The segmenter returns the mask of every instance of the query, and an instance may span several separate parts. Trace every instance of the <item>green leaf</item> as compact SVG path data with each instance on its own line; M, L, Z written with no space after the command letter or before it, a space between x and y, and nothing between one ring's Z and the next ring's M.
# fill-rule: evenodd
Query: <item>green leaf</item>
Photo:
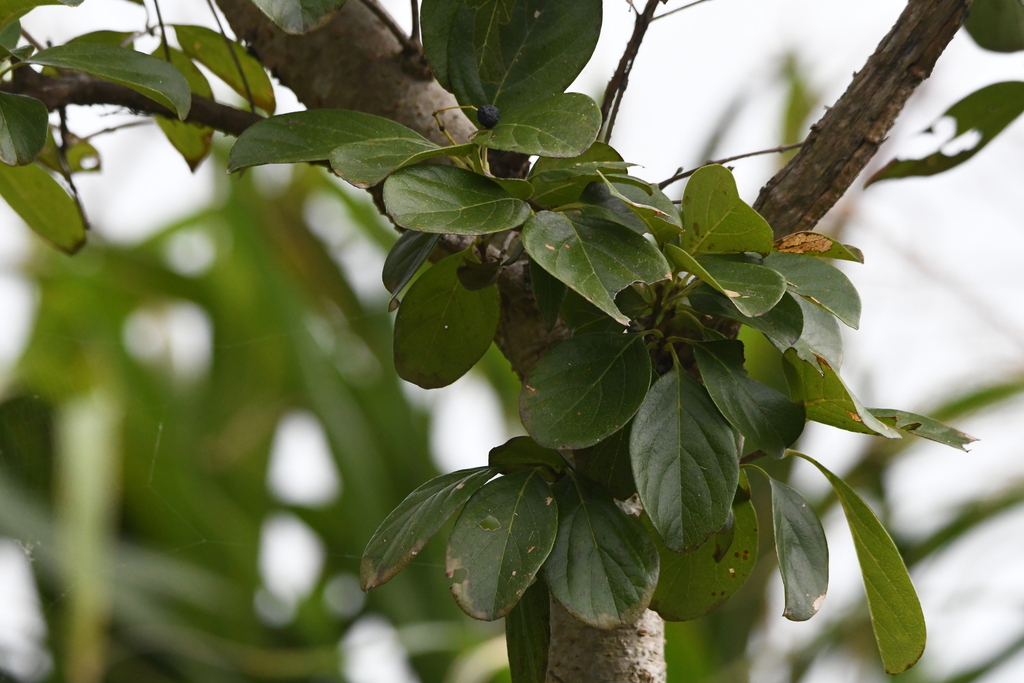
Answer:
M752 571L758 557L758 535L756 512L747 496L743 502L734 503L732 508L734 517L732 542L722 558L716 539L712 538L692 553L679 554L658 543L661 569L658 585L651 602L650 607L665 619L671 621L685 621L698 618L718 608L742 587Z
M421 266L426 262L440 238L439 234L422 233L417 231L408 231L401 234L386 257L382 274L383 284L390 293L396 296L412 279Z
M706 390L677 365L653 385L634 420L630 443L634 477L645 509L666 545L675 552L692 552L701 546L727 522L739 476L739 437L719 411Z
M503 470L527 467L545 466L555 472L561 472L565 467L565 461L558 451L542 447L528 436L518 436L511 439L504 444L494 448L489 453L489 465Z
M66 44L82 43L99 43L123 47L132 47L136 35L132 32L105 30L99 30L77 36L66 42Z
M688 181L682 199L685 229L682 238L682 245L690 254L756 252L766 255L772 251L773 237L771 228L759 214L740 199L732 173L723 166L712 165L699 168Z
M35 98L0 92L0 161L10 166L21 166L31 163L41 151L46 141L49 115L46 105Z
M474 172L456 167L431 164L421 164L402 169L389 176L384 185L383 198L388 211L398 224L408 228L429 232L470 235L494 233L520 226L530 215L531 211L526 203L513 197L496 182Z
M1024 50L1024 4L1019 0L973 0L968 17L964 23L964 27L979 46L988 50L1000 52L1014 52Z
M558 525L558 516L550 488L537 468L499 477L483 487L471 497L456 522L447 546L446 571L450 578L462 569L465 574L450 587L461 609L473 618L490 621L503 617L511 610L532 582L552 549Z
M21 38L21 28L20 21L14 20L0 30L0 48L6 49L8 52L16 49ZM4 10L0 8L0 14L4 14Z
M448 56L447 72L449 84L461 105L492 104L499 107L505 116L534 102L564 91L588 62L599 37L602 18L601 0L519 0L511 5L507 23L502 21L504 13L494 11L497 6L488 2L478 9L462 8L452 18L447 42Z
M191 95L188 83L182 74L170 64L162 60L125 48L104 44L80 43L53 47L39 52L26 61L31 64L78 71L128 87L172 110L184 121L191 107Z
M797 254L773 253L763 260L764 265L781 274L786 280L791 291L804 297L833 314L846 324L854 329L858 329L861 310L861 301L855 287L843 272L823 260Z
M519 404L523 425L540 445L552 448L581 448L595 444L624 426L640 407L650 383L651 363L643 338L635 335L615 334L590 334L571 338L560 343L541 358L524 382Z
M499 310L498 294L494 287L470 292L460 283L456 270L463 262L464 254L460 253L445 258L426 271L410 288L399 309L394 328L394 365L400 377L426 389L447 386L468 372L490 346L497 329Z
M571 206L578 209L583 214L620 224L641 235L651 231L650 226L634 212L632 208L619 198L613 195L604 181L594 181L589 183L578 198ZM643 192L638 188L626 185L621 185L616 189L628 188L638 193Z
M636 493L637 489L633 478L629 445L631 425L628 425L591 447L575 451L574 456L578 474L598 484L615 498L624 501Z
M41 6L63 4L67 6L76 6L81 4L82 0L5 0L0 6L0 29L6 27L36 7Z
M841 368L844 353L842 334L837 320L832 314L800 297L789 295L800 305L803 317L803 328L799 339L792 345L802 359L812 364L820 373L819 357L825 360L835 371ZM780 350L785 352L786 348L779 345Z
M551 594L566 610L580 621L599 629L610 629L633 624L647 607L658 581L659 567L657 547L640 520L622 512L608 495L570 473L554 486L555 498L558 504L558 535L543 572Z
M588 96L576 93L561 93L535 102L528 106L503 115L500 122L493 129L482 131L474 137L474 142L485 147L547 157L566 158L576 157L589 149L595 141L601 126L601 114L597 104Z
M360 580L363 591L387 582L412 560L439 529L475 492L497 473L496 468L480 467L453 472L434 478L416 489L383 521L368 543L360 563Z
M747 377L744 367L744 349L742 341L722 340L694 344L693 349L703 381L714 402L731 424L747 439L746 450L760 449L769 456L781 458L788 446L795 442L803 431L805 420L804 408L770 387Z
M252 0L254 4L281 29L290 34L305 34L324 26L331 18L344 4L346 0Z
M602 173L603 179L611 195L626 205L630 211L640 219L646 227L645 232L651 232L661 245L674 239L682 232L682 222L678 211L670 199L654 184L649 184L645 187L639 187L635 184L626 184L619 182L620 176L607 177ZM625 176L620 180L626 180Z
M183 52L206 67L242 97L247 99L251 96L254 104L271 115L277 109L273 86L267 73L259 62L247 52L243 46L227 39L219 33L202 26L184 25L174 25L175 34Z
M313 109L270 117L248 127L236 141L229 156L228 171L233 172L260 164L326 161L334 149L344 144L386 137L403 137L411 130L386 118L360 112L336 109Z
M546 324L549 330L556 324L560 310L565 299L567 289L565 285L551 275L535 261L531 258L529 267L532 292Z
M213 129L209 127L156 116L155 121L167 138L188 164L191 170L195 170L201 162L209 153L212 146ZM193 94L212 99L213 93L208 81L204 75L185 53L172 48L166 48L171 57L170 63L185 77ZM165 55L164 46L158 46L152 56L162 59Z
M437 157L446 156L464 156L474 152L478 147L472 143L442 147L436 145L409 129L403 129L398 137L383 137L343 144L332 151L330 157L331 165L340 176L355 186L364 189L371 187L382 181L395 170ZM495 179L500 185L506 179Z
M594 172L598 168L603 169L605 173L624 173L623 159L613 147L601 142L594 142L589 149L576 157L565 159L558 159L546 157L539 158L531 169L527 179L535 186L534 201L542 206L551 207L559 206L576 202L588 184L599 180ZM577 178L585 171L591 175Z
M522 233L525 248L532 258L551 274L622 324L628 324L629 320L615 305L614 296L633 282L654 282L671 277L670 268L659 250L640 235L617 223L582 215L564 215L545 211L535 215L527 221Z
M955 167L971 158L980 151L1024 111L1024 82L1011 81L989 85L965 97L946 111L941 118L951 117L957 122L953 140L970 131L980 134L978 141L971 147L948 156L940 150L922 159L894 159L876 173L865 183L865 187L873 183L886 179L934 175Z
M786 292L786 283L784 278L776 272L763 266L728 257L707 255L697 258L690 256L687 252L672 245L666 245L666 254L679 266L699 278L718 291L729 297L735 307L745 316L756 317L765 314L776 306Z
M946 425L930 417L904 411L889 409L879 409L873 408L868 411L883 423L919 437L962 450L966 452L965 446L978 440L974 437Z
M804 403L807 419L837 427L848 431L870 434L878 434L891 439L901 438L900 432L879 421L851 394L837 373L823 359L819 360L820 370L810 363L801 359L795 349L789 349L784 354L784 368L792 399Z
M804 327L803 313L796 297L786 294L772 310L757 317L745 316L737 310L731 299L714 291L711 287L700 286L688 298L691 306L699 312L740 322L766 335L772 340L781 344L783 349L796 344Z
M814 232L797 232L784 237L775 242L774 249L778 252L790 253L838 259L863 263L864 261L863 253L855 247L844 245L830 237Z
M876 516L852 488L809 456L794 453L816 466L832 485L843 507L853 538L864 581L871 621L886 673L897 674L908 669L918 661L925 647L926 627L920 603L904 563L894 543Z
M447 90L452 91L448 76L448 43L452 25L458 12L464 5L463 0L423 0L420 7L421 34L425 57L438 83Z
M86 140L73 139L69 136L70 145L66 151L66 160L68 169L71 173L86 172L99 172L101 168L101 161L98 150ZM37 162L57 173L62 174L64 170L60 157L60 149L50 129L48 129L45 144L42 151L37 158Z
M774 479L756 467L770 482L772 494L772 509L776 550L785 592L785 607L783 616L794 621L806 621L817 613L825 597L828 585L829 561L827 542L820 520L813 509L800 493L787 485Z
M40 236L56 247L69 254L73 254L85 244L86 230L84 221L75 202L49 174L38 165L30 165L14 168L0 165L0 194L12 209Z
M548 654L550 639L550 624L549 620L550 594L542 578L538 578L533 585L528 588L516 605L506 617L505 628L509 665L512 683L545 683L548 663Z

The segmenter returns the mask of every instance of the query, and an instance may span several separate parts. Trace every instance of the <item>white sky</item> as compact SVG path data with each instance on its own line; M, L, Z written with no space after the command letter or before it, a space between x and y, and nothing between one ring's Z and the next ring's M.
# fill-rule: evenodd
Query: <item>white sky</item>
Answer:
M848 331L844 377L865 403L923 411L950 394L1022 373L1024 353L1024 274L1018 264L1024 249L1024 193L1020 192L1024 124L1018 122L966 166L933 178L882 183L862 193L857 188L843 205L853 215L843 239L866 252L866 265L844 267L863 295L864 313L860 332ZM644 165L637 174L654 181L668 176L680 165L691 167L720 114L739 91L750 93L738 122L719 150L721 157L778 145L782 91L774 78L783 55L793 51L826 104L836 99L902 10L899 0L863 0L843 3L814 0L713 0L652 25L635 67L612 142L628 160ZM921 667L951 676L1024 629L1024 587L1017 577L1024 562L1023 516L1009 515L915 573L929 623L930 642ZM105 172L78 181L97 230L110 239L135 241L212 200L212 174L224 172L206 161L194 176L152 126L98 138ZM982 440L967 455L927 443L892 470L889 483L898 500L893 521L900 530L935 529L962 503L1024 477L1017 423L1024 415L1020 401L993 414L957 425ZM1022 57L983 52L963 33L953 41L928 82L915 95L875 165L897 154L930 152L935 143L913 137L957 100L987 83L1024 78ZM436 460L447 469L483 463L487 449L518 429L500 424L494 401L481 398L482 383L469 381L437 393L440 431L432 437ZM856 597L860 588L852 546L841 520L829 518L826 523L832 548L832 587L820 615L806 625L770 618L755 646L757 681L774 681L773 652L806 642ZM36 241L5 206L0 208L0 382L25 342L34 307L34 290L17 269ZM23 23L37 39L59 41L96 28L137 28L143 13L123 0L88 0L81 9L39 8ZM606 0L605 25L598 53L572 89L599 95L633 26L626 0ZM866 440L825 427L812 426L802 448L840 473ZM778 160L764 157L735 162L741 194L751 203ZM211 24L204 0L163 3L166 22ZM825 659L806 681L875 680L878 671L844 672L842 659ZM101 129L119 119L80 109L73 112L72 124L81 134ZM985 679L986 683L1024 680L1024 661L1020 657ZM797 467L797 485L815 496L825 485L809 468ZM409 24L406 0L387 0L399 22ZM279 112L299 108L292 94L279 88ZM15 641L10 620L0 622L0 642ZM469 438L452 436L468 425L491 425ZM369 283L378 272L352 272ZM4 592L0 614L13 607ZM222 87L217 94L231 102L236 98Z

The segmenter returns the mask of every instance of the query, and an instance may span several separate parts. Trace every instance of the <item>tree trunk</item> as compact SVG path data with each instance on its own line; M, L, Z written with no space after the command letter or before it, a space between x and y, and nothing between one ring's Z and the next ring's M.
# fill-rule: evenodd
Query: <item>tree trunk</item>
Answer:
M756 205L779 235L812 228L844 193L875 152L914 88L929 75L935 62L964 19L971 0L910 0L905 12L843 96L816 126L800 153L764 187ZM391 118L438 142L445 141L431 115L434 110L455 105L455 99L433 80L420 53L407 47L366 6L376 0L349 0L335 18L323 28L303 36L289 36L278 29L248 0L217 0L237 37L249 44L260 60L309 108L328 107L352 109ZM604 632L581 624L553 602L548 683L665 683L664 623L658 615L648 610L635 626ZM562 326L548 331L530 291L529 271L521 262L504 270L498 284L502 301L501 318L496 343L522 378L546 350L568 335ZM458 110L445 114L445 125L457 140L465 140L475 128Z

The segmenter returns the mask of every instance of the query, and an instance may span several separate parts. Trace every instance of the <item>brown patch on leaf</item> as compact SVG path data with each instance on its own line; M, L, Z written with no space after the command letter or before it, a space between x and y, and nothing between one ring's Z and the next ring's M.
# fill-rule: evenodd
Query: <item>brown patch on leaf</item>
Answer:
M832 239L820 234L808 232L802 232L789 235L775 242L776 250L780 252L802 254L810 252L824 253L830 250L835 242Z

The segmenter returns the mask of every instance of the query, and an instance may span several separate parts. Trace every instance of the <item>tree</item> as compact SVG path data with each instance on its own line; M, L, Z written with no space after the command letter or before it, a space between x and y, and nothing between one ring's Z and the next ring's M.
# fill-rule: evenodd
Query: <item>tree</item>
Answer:
M580 663L611 647L620 654L592 680L658 676L659 619L647 611L643 627L600 630L632 624L652 598L663 615L694 616L723 602L698 601L665 583L666 567L712 580L716 571L744 569L719 562L753 527L739 468L764 454L782 456L808 418L850 429L894 437L899 429L962 446L966 438L923 417L899 412L868 412L844 389L829 334L838 319L856 326L860 305L847 282L819 257L857 259L856 251L810 231L863 169L913 89L927 74L965 16L968 2L911 3L870 61L754 205L760 216L739 200L727 170L712 164L691 174L680 214L658 188L628 176L625 161L594 138L609 136L632 63L658 3L648 2L600 110L586 97L561 93L592 51L600 4L534 3L552 42L523 43L522 71L500 48L529 18L527 3L426 3L422 10L425 60L463 106L499 105L500 116L475 135L470 120L445 113L445 132L430 113L453 103L426 69L416 41L399 34L373 3L348 2L338 14L265 15L247 1L220 3L237 36L310 107L347 109L266 119L208 101L185 63L192 57L222 75L260 108L261 82L244 52L219 48L218 36L194 30L194 40L177 37L188 57L163 50L184 76L121 48L78 45L33 51L12 42L12 91L43 103L5 95L7 186L3 196L49 239L71 251L85 235L69 195L35 217L30 193L57 186L32 162L46 146L46 111L72 104L114 103L240 135L228 166L235 170L263 162L326 162L354 185L375 188L377 201L405 231L384 274L396 297L428 258L440 259L407 290L396 323L396 363L402 376L423 386L442 386L470 369L494 339L525 382L523 418L534 441L514 441L493 451L492 467L432 482L447 499L412 497L402 510L434 523L410 529L386 523L367 549L363 579L367 588L391 577L443 521L465 503L450 541L448 571L490 576L488 586L456 578L455 599L472 616L508 619L513 662L522 662L522 681L544 669L545 585L553 593L551 674L570 681ZM886 668L894 673L912 664L923 646L923 624L902 562L860 499L836 479L837 493L861 539L862 559ZM773 483L779 552L792 617L809 618L824 592L824 538L798 493ZM764 333L786 351L792 387L789 399L746 377L737 322ZM582 588L614 584L607 576L570 576L568 559L583 551L570 529L582 512L605 527L592 533L628 581L615 585L599 608ZM1014 85L973 95L953 115L993 136L1020 112ZM981 146L956 158L892 166L878 178L934 172L964 160ZM686 477L665 493L665 476L685 466L722 472L701 491ZM610 502L632 498L631 476L655 534ZM183 147L208 133L165 118L161 126ZM72 155L66 134L48 159L70 179ZM535 522L525 538L515 529L513 500L523 500ZM485 555L491 536L521 546L521 558ZM974 19L978 35L996 34L993 27L982 6ZM666 433L665 426L689 420L707 437L687 442L695 427ZM978 120L978 102L1005 106L993 120ZM887 619L912 624L901 638L885 637ZM93 74L37 74L24 63ZM503 41L498 47L479 37L489 26ZM894 596L875 594L886 581L900 586ZM614 468L628 451L633 475ZM884 576L871 576L871 556L885 568ZM526 179L525 155L541 156ZM421 164L438 156L450 157L453 165ZM546 559L543 581L526 590ZM635 415L631 437L620 430Z

